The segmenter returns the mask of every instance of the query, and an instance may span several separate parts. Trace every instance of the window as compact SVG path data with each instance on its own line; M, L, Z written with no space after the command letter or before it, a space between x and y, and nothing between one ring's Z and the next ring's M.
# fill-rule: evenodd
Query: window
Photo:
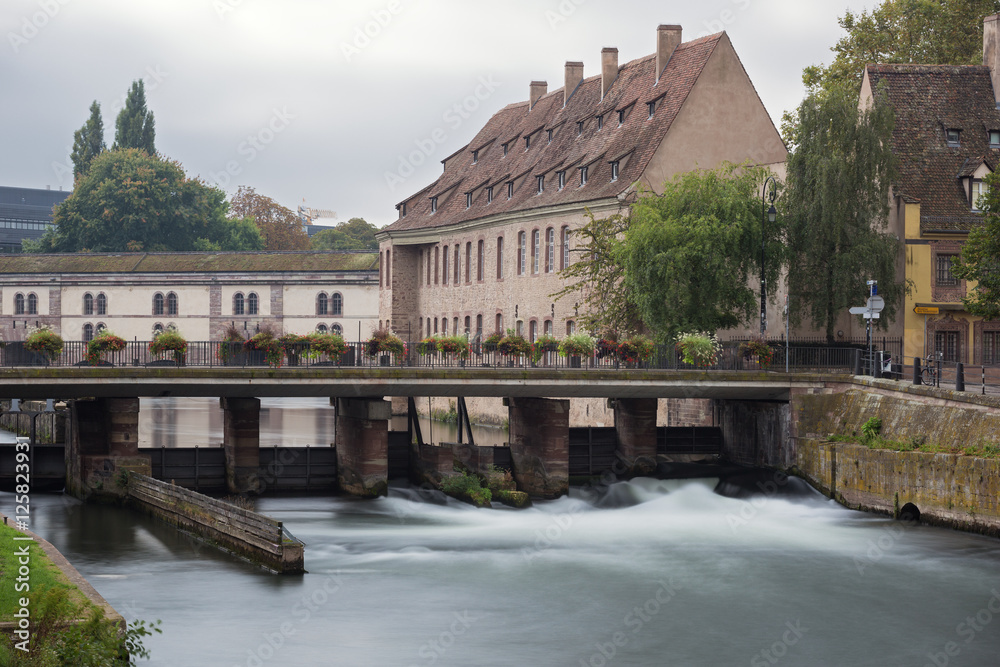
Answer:
M611 161L611 181L617 181L619 174L619 161Z
M508 153L508 148L509 144L507 143L503 143L502 146L503 153L503 157L506 157Z
M436 212L438 203L438 198L436 197L431 197L430 199L431 213L432 213Z
M435 334L439 333L439 319L435 317L433 321L434 327L434 332Z
M953 260L958 256L951 254L938 254L936 260L937 264L936 269L936 282L937 286L942 287L956 286L958 282L953 273Z
M495 332L499 333L503 333L502 326L502 313L497 313L495 317Z
M164 325L159 322L154 324L152 332L153 338L155 338L164 332Z
M482 314L478 314L476 320L476 335L481 336L483 329L483 318Z
M479 150L473 150L472 153L472 163L475 164L478 162L479 152Z
M328 315L328 297L326 293L321 292L317 298L317 309L316 314L320 316L324 316Z
M537 193L540 194L544 191L544 175L537 176Z
M595 118L597 118L597 130L599 131L603 129L603 115L599 115Z
M470 330L470 316L466 316L464 320L464 324L465 328L464 331L467 335L468 334Z
M548 335L553 335L554 330L553 328L553 324L552 320L546 320L544 324L544 333Z
M507 198L508 200L512 198L514 190L514 182L512 181L508 181L507 184Z
M447 317L443 317L441 321L442 325L442 334L447 335L448 331L448 321Z
M465 261L465 282L470 284L471 280L471 258L472 246L471 242L466 242Z
M453 330L456 334L458 333L459 325L459 318L454 316L453 321Z
M620 127L624 122L626 113L625 110L620 110L616 113L618 113L618 126Z
M525 141L525 150L529 150L531 143L531 135L528 135L524 137Z
M517 267L517 271L518 275L525 275L526 236L525 232L522 231L518 233Z
M540 234L538 230L534 230L532 233L532 274L539 274L540 254Z
M23 293L17 293L15 296L15 306L14 310L15 314L19 315L23 315L25 312L25 299Z
M252 315L257 315L259 312L259 299L256 293L250 292L247 298L247 314Z
M566 335L572 335L575 331L575 322L569 319L566 323Z
M523 336L524 334L523 320L517 320L515 328L515 333L519 336Z
M584 122L582 121L578 121L576 125L577 125L577 131L578 137L582 135L584 126Z
M86 293L83 299L83 315L94 315L94 299L92 294Z
M529 341L533 343L537 338L537 320L531 320L529 324Z
M334 293L331 297L331 316L339 317L343 315L343 296L339 293Z
M170 292L167 296L167 315L177 315L179 310L178 301L178 297L175 292Z
M988 134L989 134L989 138L990 148L996 149L1000 147L1000 130L990 130Z
M33 315L38 314L38 299L37 295L33 293L29 293L27 299L27 313Z
M496 261L496 276L498 280L503 279L504 275L503 254L503 244L504 240L502 236L497 238Z
M467 192L466 195L466 209L471 208L473 197L473 193L471 192Z
M942 360L946 362L955 362L959 361L959 333L952 331L935 332L935 351L940 355Z
M449 246L444 246L442 254L442 284L447 286L449 279Z
M569 228L564 226L561 230L562 253L560 269L564 269L568 267L570 263L569 250Z
M160 293L155 293L153 300L153 315L163 315L165 311L164 306L164 296Z
M555 254L555 232L553 228L548 228L546 232L546 265L545 272L550 273L554 272Z
M983 353L982 364L1000 364L1000 331L983 332Z
M458 285L460 281L460 247L456 244L454 248L454 279L453 281L455 285Z
M339 336L343 336L343 329L341 325L334 323L331 327L331 332Z
M492 202L493 200L493 186L489 186L488 188L487 186L487 202L488 204Z
M326 325L322 323L321 323L317 325L316 330L318 333L325 334L329 331Z
M479 239L477 246L477 281L484 281L484 241Z
M960 130L956 129L946 129L946 142L949 147L960 147Z
M103 293L99 293L96 299L96 310L98 315L107 315L107 296Z
M426 283L429 287L431 279L431 256L430 249L428 249L426 255Z
M588 172L588 167L585 166L580 168L580 187L584 186L587 182Z
M99 322L96 327L95 330L95 334L99 334L98 335L102 332L107 330L107 328L105 324Z
M439 247L434 247L434 283L435 285L439 284L440 270L440 254Z
M431 336L431 320L429 317L426 321L426 335L427 337Z
M656 102L654 101L655 102L650 102L647 104L648 110L648 118L653 118L655 111L656 106Z
M400 215L401 218L406 217L407 212L405 203L403 203L399 205L399 209Z
M563 170L557 172L558 185L558 189L561 190L565 187L565 180L566 172Z
M980 197L985 197L988 191L988 184L981 180L975 178L972 183L971 210L976 211L981 210L980 201Z
M391 250L386 250L386 264L385 268L386 282L386 287L390 287L391 272L392 268L391 261Z
M244 295L238 291L233 297L233 315L241 315L245 314L245 302ZM325 295L321 295L321 302L323 303L323 307L325 310ZM326 314L324 312L320 314Z
M88 342L92 340L94 336L94 326L90 323L86 323L83 328L83 336L84 342Z

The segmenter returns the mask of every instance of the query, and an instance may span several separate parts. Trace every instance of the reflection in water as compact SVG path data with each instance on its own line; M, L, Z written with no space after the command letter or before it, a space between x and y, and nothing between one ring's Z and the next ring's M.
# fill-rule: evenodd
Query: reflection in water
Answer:
M219 447L223 441L223 413L218 398L140 398L139 447ZM328 446L335 441L335 427L334 408L326 398L265 398L261 400L260 446ZM421 431L426 442L457 442L458 438L456 425L421 419ZM507 429L473 426L473 435L478 445L502 445L507 439ZM391 429L406 431L406 416L393 417Z

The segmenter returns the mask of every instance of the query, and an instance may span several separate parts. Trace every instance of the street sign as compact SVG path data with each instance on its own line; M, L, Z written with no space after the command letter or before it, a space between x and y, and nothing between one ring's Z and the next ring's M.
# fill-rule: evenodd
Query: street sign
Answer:
M880 313L878 312L871 312L865 311L863 315L864 320L865 319L880 319Z
M918 306L914 308L914 313L918 314L931 315L935 315L939 314L939 307L924 307Z
M881 312L884 309L885 303L884 299L880 296L874 295L868 299L867 304L867 309L875 313Z
M849 310L852 315L862 315L868 312L868 307L851 307Z

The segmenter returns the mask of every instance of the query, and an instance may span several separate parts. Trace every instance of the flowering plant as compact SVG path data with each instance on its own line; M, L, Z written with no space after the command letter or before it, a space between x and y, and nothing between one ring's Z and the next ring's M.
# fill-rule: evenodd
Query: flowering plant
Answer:
M402 339L389 329L379 328L373 332L367 343L367 353L371 356L377 356L380 352L401 355L406 353L406 346Z
M494 332L487 337L483 342L483 347L486 352L495 351L499 343L504 337L502 333L498 332Z
M148 348L151 354L155 355L159 355L169 351L173 352L174 361L180 362L184 359L188 346L187 342L177 329L173 328L169 328L156 334L153 339L149 344Z
M38 353L44 356L50 361L54 361L61 354L64 344L63 339L53 331L51 327L47 325L42 325L41 327L29 329L29 333L24 342L24 348L32 352Z
M609 336L605 336L597 340L596 345L596 355L599 360L607 357L613 357L619 354L619 345L613 337Z
M694 331L677 334L675 348L679 352L684 363L700 367L714 366L717 362L722 348L715 335L707 332Z
M446 354L452 354L459 358L464 359L468 358L470 351L469 340L464 336L454 335L452 336L446 336L439 338L436 342L438 350Z
M88 342L86 356L87 361L90 365L95 366L100 364L102 356L105 352L113 352L125 349L126 345L126 341L105 328L97 333L95 337Z
M569 335L562 339L559 344L559 356L564 357L577 356L590 357L594 349L594 339L586 333L578 333Z
M618 345L618 352L622 360L631 363L635 363L647 360L652 356L654 345L652 340L644 336L637 336L627 339Z
M432 336L423 339L417 343L417 353L423 355L433 355L437 353L438 349L438 341L436 337Z
M517 357L530 355L532 350L532 346L522 335L514 333L514 330L508 329L507 333L497 344L497 351L502 355L510 357Z
M284 349L281 341L275 337L273 333L265 330L256 334L248 340L244 342L244 348L249 351L256 351L263 352L266 360L271 367L277 368L281 366L284 353Z
M328 333L315 333L308 336L312 351L319 354L327 354L331 360L338 360L341 356L347 352L348 346L341 335Z
M552 334L543 334L537 337L532 347L532 361L537 364L544 353L558 350L558 341Z
M760 366L766 366L770 364L773 358L774 350L766 341L759 337L741 344L738 349L738 353L746 360L756 357Z

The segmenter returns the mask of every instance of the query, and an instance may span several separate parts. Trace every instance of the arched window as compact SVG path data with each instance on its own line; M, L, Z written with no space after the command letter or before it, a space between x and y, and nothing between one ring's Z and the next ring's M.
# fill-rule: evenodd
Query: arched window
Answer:
M159 322L154 324L152 332L153 338L155 338L164 332L164 325Z
M460 282L460 247L457 243L454 247L454 253L453 284L457 286Z
M92 323L86 323L83 328L83 338L84 342L88 342L93 339L94 335L94 329Z
M454 316L453 321L453 329L456 333L457 334L459 330L459 318Z
M465 260L465 282L470 284L471 280L472 246L470 241L466 243Z
M92 294L86 293L83 298L83 315L94 315L94 298Z
M502 313L497 313L495 317L495 333L503 333L502 326Z
M236 292L233 297L233 315L243 315L245 312L245 302L244 295L240 292Z
M546 232L546 273L550 273L554 271L555 257L555 232L553 228L548 228Z
M466 316L464 320L464 333L468 334L470 330L470 325L471 323L470 316Z
M37 295L33 293L29 293L27 299L27 313L33 315L38 314L38 299Z
M544 333L548 335L553 335L553 324L552 320L546 320L544 324Z
M439 320L438 318L434 318L433 323L434 321L434 332L436 335L439 331Z
M575 322L571 320L566 322L566 335L571 335L575 333Z
M15 296L15 314L19 315L23 315L25 312L25 299L23 293L17 293Z
M442 264L442 285L448 285L449 281L449 246L443 246L443 251L441 256Z
M155 293L153 300L153 315L164 315L164 297L162 293Z
M247 295L247 314L252 315L257 315L259 311L259 298L257 294L252 292Z
M334 293L331 298L332 303L331 306L332 312L330 313L334 316L343 316L343 296L339 293Z
M99 293L96 299L96 303L97 315L107 315L107 296L103 293Z
M386 287L389 288L390 287L391 273L391 250L386 250L386 262L385 266L386 272Z
M332 333L343 336L343 331L342 326L336 323L332 325Z
M482 314L478 314L476 320L476 335L481 336L483 329L483 318Z
M175 292L170 292L167 296L167 315L177 315L179 311L178 304L178 297Z
M518 235L517 264L517 271L518 275L524 275L526 267L526 234L522 230Z
M98 323L95 329L95 335L98 335L102 332L107 330L106 324L102 323Z
M328 333L328 329L326 324L321 323L316 327L316 331L322 334L324 334Z
M328 315L328 297L325 292L321 292L317 298L317 315L323 316Z
M529 341L534 343L537 338L537 320L531 320L529 324Z
M538 274L539 270L540 257L540 235L539 230L534 230L532 233L532 274Z
M442 326L442 333L443 335L447 335L448 331L448 319L447 317L443 317L441 322Z
M484 281L484 241L479 239L477 246L477 281Z
M503 279L504 275L503 253L503 246L504 238L501 236L497 238L496 259L496 276L498 280Z
M569 230L569 228L564 226L561 230L562 256L560 267L561 270L567 268L570 264Z

